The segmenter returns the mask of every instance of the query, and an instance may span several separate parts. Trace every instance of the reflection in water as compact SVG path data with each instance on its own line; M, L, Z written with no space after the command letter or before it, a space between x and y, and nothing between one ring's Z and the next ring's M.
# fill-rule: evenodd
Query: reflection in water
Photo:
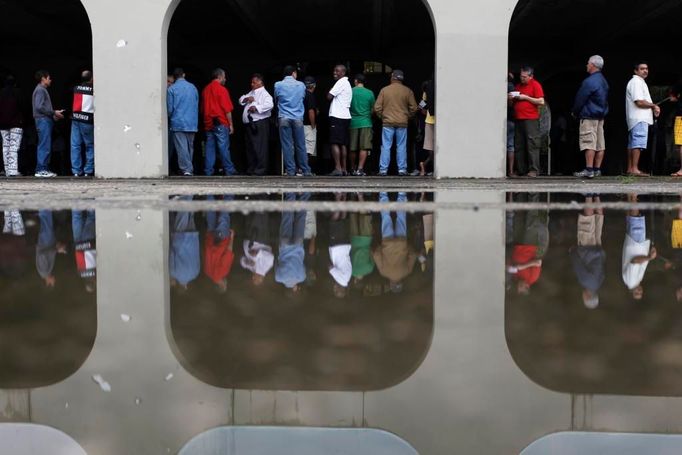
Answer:
M578 213L569 211L538 209L507 213L508 273L510 277L506 306L506 335L510 350L517 363L531 379L548 388L565 392L652 395L682 395L682 353L681 309L679 305L682 295L682 211L641 210L634 206L627 210L606 210L592 206L604 201L597 195L588 195L578 199L591 205ZM546 196L510 195L514 201L534 202L547 201ZM631 203L644 202L636 194L621 198Z
M0 288L3 296L0 302L0 388L29 388L48 385L62 380L76 371L85 360L93 345L96 332L95 272L96 268L95 229L95 213L91 211L55 212L44 210L37 213L12 210L3 213L3 232L0 238Z
M280 213L254 212L246 214L217 211L202 213L179 212L171 214L171 326L183 366L205 383L231 388L289 390L376 390L399 383L416 369L428 350L432 330L433 308L433 215L389 210L378 213L359 211L314 212L298 204L295 210L285 210ZM407 193L371 195L338 193L332 196L336 202L362 201L407 202ZM314 199L310 193L285 193L282 199L287 202L306 202ZM237 250L239 267L233 268L235 243L242 246ZM203 277L200 276L201 250L203 254ZM233 196L220 196L221 200L234 200Z

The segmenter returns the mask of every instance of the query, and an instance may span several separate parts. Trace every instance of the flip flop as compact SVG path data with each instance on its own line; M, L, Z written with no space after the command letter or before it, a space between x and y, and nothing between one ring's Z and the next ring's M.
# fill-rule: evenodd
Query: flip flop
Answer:
M671 174L671 177L675 177L677 178L682 177L682 173L681 172L678 172Z

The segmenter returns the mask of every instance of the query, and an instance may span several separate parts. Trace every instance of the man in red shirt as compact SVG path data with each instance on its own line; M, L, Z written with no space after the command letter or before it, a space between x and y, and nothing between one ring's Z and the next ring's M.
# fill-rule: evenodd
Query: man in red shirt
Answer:
M514 104L515 130L515 153L519 174L531 177L537 177L539 173L540 163L541 135L539 125L539 107L545 105L544 94L541 84L534 79L534 70L530 67L523 67L520 72L520 83L516 85L516 91L509 94Z
M230 137L234 132L232 117L233 106L228 89L225 87L226 72L219 68L214 70L212 74L213 80L202 90L202 110L204 127L206 132L205 163L205 175L212 176L215 170L216 151L226 175L237 175L237 171L231 159L230 148Z

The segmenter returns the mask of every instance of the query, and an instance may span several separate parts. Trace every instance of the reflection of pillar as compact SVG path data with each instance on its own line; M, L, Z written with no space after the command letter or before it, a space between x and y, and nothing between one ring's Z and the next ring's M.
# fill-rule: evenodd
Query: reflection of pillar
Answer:
M389 429L409 441L421 453L517 453L531 441L553 428L563 428L570 420L570 406L567 397L548 392L532 383L516 366L507 348L504 319L505 291L504 287L505 259L505 214L502 208L487 210L441 210L436 213L434 230L435 238L435 320L433 341L427 357L417 371L403 383L391 389L366 395L365 418L368 426ZM476 193L458 192L451 194L437 194L436 202L504 203L504 195L499 193Z
M97 292L98 318L98 332L94 347L86 363L72 376L61 383L31 392L32 422L55 427L69 434L85 448L88 454L161 453L168 447L173 454L190 438L215 425L229 423L230 394L200 383L181 368L172 351L172 339L166 330L169 300L168 261L168 215L159 211L114 210L98 210L96 217L98 256ZM98 374L112 387L110 392L105 391L91 378Z
M22 390L0 390L0 422L26 422L30 421L31 415L30 405L31 401L31 391L27 389Z

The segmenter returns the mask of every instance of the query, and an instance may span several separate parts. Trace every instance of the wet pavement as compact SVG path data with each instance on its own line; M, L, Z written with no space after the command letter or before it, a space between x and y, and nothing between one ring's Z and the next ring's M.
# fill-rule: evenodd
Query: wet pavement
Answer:
M204 187L194 195L184 193L190 186L174 189L169 183L157 193L94 197L71 209L53 209L49 198L3 212L0 244L0 422L37 426L0 427L6 453L21 453L21 443L50 440L45 430L58 430L67 453L109 454L224 453L316 453L347 446L348 453L491 453L588 453L608 435L608 447L657 447L657 453L676 453L677 439L659 440L657 434L682 434L682 334L679 320L682 295L682 210L674 187L668 196L616 191L539 193L488 190L382 191L378 188L340 192L272 190L248 192ZM125 183L85 182L85 191L124 191ZM136 204L139 198L153 198L155 206ZM79 192L70 186L62 205ZM13 206L12 194L0 204Z

